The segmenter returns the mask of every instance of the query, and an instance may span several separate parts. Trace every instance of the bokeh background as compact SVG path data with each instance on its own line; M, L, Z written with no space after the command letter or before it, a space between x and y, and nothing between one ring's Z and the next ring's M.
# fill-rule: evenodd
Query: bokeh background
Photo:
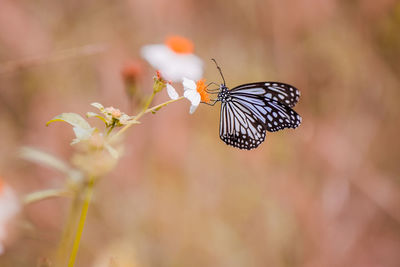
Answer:
M296 110L304 119L299 129L271 133L257 150L243 151L226 146L218 137L219 107L202 106L192 115L188 114L189 102L182 101L169 106L156 114L144 116L142 124L129 130L124 142L125 155L116 168L98 184L85 228L76 266L277 266L386 266L400 266L400 141L399 137L400 61L400 2L393 0L292 0L202 1L188 0L55 1L0 0L0 174L22 197L30 192L64 186L64 175L45 167L26 162L17 156L20 146L34 146L68 161L74 149L68 144L74 136L71 127L60 123L46 127L44 123L59 113L96 111L88 105L95 101L133 114L139 107L138 101L131 101L126 92L126 66L133 63L138 90L144 95L151 93L153 69L140 58L140 46L161 42L170 34L184 35L194 41L197 54L205 60L205 79L219 83L221 79L210 58L215 57L223 69L228 86L254 81L274 80L287 82L301 89L302 96ZM0 266L31 266L51 260L68 213L70 199L50 199L27 206L11 226L6 253L0 257ZM155 104L168 99L165 91L155 98Z

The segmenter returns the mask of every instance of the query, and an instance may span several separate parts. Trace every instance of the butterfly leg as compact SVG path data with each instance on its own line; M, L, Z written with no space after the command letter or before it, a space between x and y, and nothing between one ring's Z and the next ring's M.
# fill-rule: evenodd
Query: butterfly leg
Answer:
M214 102L210 104L211 103L204 102L200 102L206 104L210 106L214 106L218 101L219 100L214 100Z
M207 92L211 93L212 92L219 92L220 90L220 86L214 82L210 82L206 87ZM215 85L219 87L214 89L209 89L207 88L211 85Z
M214 82L210 82L206 87L207 89L210 85L214 84L213 85L219 86L217 87L221 86L219 85L218 84Z

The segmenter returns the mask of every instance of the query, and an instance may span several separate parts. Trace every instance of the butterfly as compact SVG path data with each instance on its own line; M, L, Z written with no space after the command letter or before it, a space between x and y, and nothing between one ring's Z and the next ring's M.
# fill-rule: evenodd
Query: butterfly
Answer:
M300 96L300 91L295 87L285 83L268 81L243 84L230 89L226 85L222 72L215 59L211 59L215 62L223 80L223 84L220 84L218 89L208 91L217 95L217 99L215 99L213 105L217 102L221 102L219 133L220 137L226 144L237 148L250 150L258 147L265 139L266 135L266 131L273 132L281 130L285 128L296 128L301 124L302 118L292 109L298 101Z

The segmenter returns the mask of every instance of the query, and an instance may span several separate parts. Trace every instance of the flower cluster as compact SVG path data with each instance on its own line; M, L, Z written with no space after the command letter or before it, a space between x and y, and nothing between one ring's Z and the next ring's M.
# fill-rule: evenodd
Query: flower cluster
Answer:
M206 89L205 83L205 79L201 79L203 71L201 59L193 54L194 46L190 40L180 36L173 36L166 39L165 44L147 45L142 48L142 56L155 68L159 70L158 74L169 81L165 83L168 95L172 100L177 100L179 95L171 82L182 82L184 90L183 96L191 102L190 114L194 113L200 103L201 102L210 103L210 97Z
M100 119L105 123L107 127L119 127L125 125L127 125L133 118L130 116L122 112L118 109L113 107L109 107L105 108L102 104L98 103L92 103L91 105L94 107L98 108L99 110L103 115L103 116L93 112L89 112L87 113L87 117L96 117Z

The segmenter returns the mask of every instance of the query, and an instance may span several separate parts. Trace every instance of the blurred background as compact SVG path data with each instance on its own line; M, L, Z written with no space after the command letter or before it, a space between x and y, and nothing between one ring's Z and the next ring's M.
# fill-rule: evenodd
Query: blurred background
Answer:
M141 124L129 130L125 140L125 155L114 170L98 184L89 212L76 266L278 266L400 266L400 152L398 100L400 96L400 2L393 0L313 0L249 1L141 0L52 1L0 0L0 175L22 197L30 192L64 186L65 178L58 172L20 159L17 154L21 146L34 146L68 161L74 150L69 144L74 135L70 126L61 123L45 127L46 121L63 112L85 113L94 110L89 104L96 101L134 115L140 106L127 95L129 79L134 79L140 94L151 94L154 70L139 57L142 45L163 42L166 36L177 33L193 40L196 52L205 62L205 79L219 83L221 79L210 58L216 58L223 70L228 86L254 81L276 80L292 84L301 90L302 96L295 109L304 119L299 129L268 134L265 142L257 150L243 151L225 145L218 137L219 104L213 107L203 105L192 115L188 114L189 102L183 101L171 105L154 115L146 115ZM68 212L70 199L49 199L25 207L11 227L5 254L0 256L0 266L32 266L51 258L58 243ZM155 98L155 104L168 100L166 92L162 92Z

